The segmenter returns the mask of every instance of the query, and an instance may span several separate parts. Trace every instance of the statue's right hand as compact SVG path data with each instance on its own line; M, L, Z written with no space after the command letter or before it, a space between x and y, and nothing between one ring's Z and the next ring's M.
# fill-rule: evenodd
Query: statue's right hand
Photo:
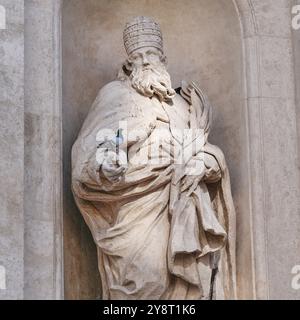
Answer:
M124 175L125 171L127 170L127 166L126 161L123 161L128 158L126 158L126 154L122 151L120 150L119 158L114 151L99 152L97 156L97 160L100 165L100 173L102 173L105 178L111 182L114 183L120 182L120 181Z
M124 166L119 166L116 164L110 163L105 160L102 164L101 169L102 172L106 179L108 179L110 182L115 183L120 182L127 168Z

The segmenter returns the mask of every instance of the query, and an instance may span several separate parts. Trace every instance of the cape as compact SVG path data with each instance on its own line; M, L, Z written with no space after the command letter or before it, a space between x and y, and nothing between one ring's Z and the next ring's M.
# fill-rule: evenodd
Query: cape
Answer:
M235 226L235 211L231 193L229 173L222 151L217 147L206 142L203 148L198 151L214 157L220 167L221 175L217 182L202 181L192 190L180 192L181 180L175 182L174 177L176 169L173 164L157 165L137 165L129 163L124 179L113 184L100 174L96 156L98 144L97 135L101 130L117 131L121 121L126 121L128 129L141 130L141 137L128 137L127 143L129 159L146 150L147 142L155 133L160 122L154 100L140 95L125 81L113 81L101 89L85 121L72 150L72 189L76 203L91 231L98 250L98 260L104 299L199 299L203 298L236 299ZM178 110L177 106L187 106L186 101L178 94L172 106L165 105L164 109L169 120L170 132L176 138L172 128L179 127L184 120L183 113L190 115L188 111ZM211 289L207 279L215 281L213 292L207 293L207 288ZM212 270L214 279L207 277L207 272ZM198 104L203 102L199 96ZM195 117L194 126L198 125ZM174 203L174 193L177 199Z

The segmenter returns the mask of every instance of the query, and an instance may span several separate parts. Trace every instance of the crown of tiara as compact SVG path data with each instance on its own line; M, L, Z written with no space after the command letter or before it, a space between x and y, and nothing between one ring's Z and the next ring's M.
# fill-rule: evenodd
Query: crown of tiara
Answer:
M129 55L134 51L140 48L145 47L154 47L158 49L163 53L163 40L161 30L159 24L149 17L140 16L135 18L130 22L126 24L123 34L124 45L127 53Z

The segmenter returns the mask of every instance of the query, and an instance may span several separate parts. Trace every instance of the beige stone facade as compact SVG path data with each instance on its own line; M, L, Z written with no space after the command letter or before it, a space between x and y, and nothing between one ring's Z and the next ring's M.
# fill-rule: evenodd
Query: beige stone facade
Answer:
M125 56L122 44L122 33L125 22L133 16L144 15L153 16L160 24L163 31L170 74L175 88L179 85L181 79L194 80L201 84L213 104L212 142L221 147L225 154L231 177L233 197L237 213L237 282L239 299L300 299L300 291L293 287L293 267L300 264L300 201L299 157L300 35L300 30L292 30L292 6L300 4L299 0L200 0L176 1L66 0L0 0L6 12L6 29L0 31L0 129L1 133L0 152L0 173L2 180L0 195L0 265L5 271L5 289L0 287L0 299L73 299L101 297L101 285L97 269L96 249L89 231L75 205L71 192L70 151L85 117L100 88L114 78Z

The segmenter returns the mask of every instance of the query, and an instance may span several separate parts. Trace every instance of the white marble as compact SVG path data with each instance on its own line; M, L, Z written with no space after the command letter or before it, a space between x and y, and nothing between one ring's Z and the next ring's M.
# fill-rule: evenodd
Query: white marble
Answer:
M72 190L77 205L92 233L98 252L98 261L103 291L103 299L180 299L236 299L236 213L232 197L229 173L223 152L216 146L209 143L212 106L202 90L193 82L182 82L179 93L174 90L167 68L160 25L150 17L139 16L126 23L124 30L124 45L128 56L121 66L117 78L101 88L86 118L72 149Z

